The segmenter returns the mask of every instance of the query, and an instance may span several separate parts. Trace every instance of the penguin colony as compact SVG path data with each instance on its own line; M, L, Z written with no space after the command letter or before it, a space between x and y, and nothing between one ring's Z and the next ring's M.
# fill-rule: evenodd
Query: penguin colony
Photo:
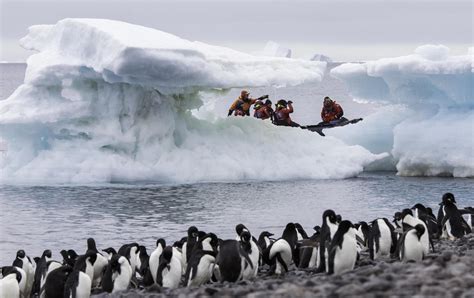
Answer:
M137 287L157 287L176 288L182 286L195 287L211 282L234 282L254 279L262 266L268 266L270 274L281 275L287 273L291 264L299 268L308 268L317 273L340 274L354 269L361 252L366 250L372 260L387 257L396 258L404 262L412 261L419 262L433 249L433 240L441 238L455 240L471 232L474 209L470 207L458 209L454 195L446 192L442 198L437 218L433 215L432 210L420 204L396 213L392 222L385 218L378 218L368 223L363 221L355 224L343 219L332 210L326 210L322 216L322 225L314 227L315 233L310 237L299 223L288 223L279 239L272 238L273 234L264 230L257 240L243 224L236 225L236 239L220 240L215 234L202 231L193 226L189 227L186 236L169 246L164 239L157 239L155 248L148 254L146 248L136 243L125 244L118 249L108 248L99 251L93 238L88 238L86 254L79 255L73 250L61 250L62 262L52 260L52 252L46 249L41 256L32 259L19 249L12 265L1 267L0 297L88 297L93 293L103 292L114 293Z

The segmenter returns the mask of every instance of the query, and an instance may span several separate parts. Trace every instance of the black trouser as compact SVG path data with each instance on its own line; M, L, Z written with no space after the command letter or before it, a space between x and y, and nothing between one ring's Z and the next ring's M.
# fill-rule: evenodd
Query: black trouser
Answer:
M275 125L282 126L299 127L301 126L297 123L293 121L290 121L290 123L286 122L288 121L282 120L275 120L274 123Z

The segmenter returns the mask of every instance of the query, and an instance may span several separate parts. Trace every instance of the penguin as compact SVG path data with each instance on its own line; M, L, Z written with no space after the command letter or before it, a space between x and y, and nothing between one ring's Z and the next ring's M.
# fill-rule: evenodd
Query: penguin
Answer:
M394 218L392 222L395 224L395 229L402 229L402 214L401 212L397 212L395 213L393 218Z
M439 236L439 231L436 216L435 218L431 211L430 213L428 210L423 204L418 203L412 207L413 212L415 217L424 221L428 229L429 234L431 238L438 238Z
M85 255L82 255L78 257L73 268L74 271L80 271L86 274L89 278L91 282L91 284L94 278L95 269L94 265L97 259L97 254L96 252L92 250L88 250Z
M243 269L242 276L242 280L249 280L254 279L257 275L259 266L259 262L261 253L259 248L257 244L254 240L249 231L248 230L242 232L240 236L240 248L239 252L241 257L241 261Z
M153 282L156 283L157 281L157 273L160 262L160 257L163 251L166 246L166 241L161 238L156 241L156 246L155 250L151 253L149 260L149 269L152 276Z
M299 251L300 259L298 265L297 263L298 268L313 268L319 266L318 260L320 240L321 236L319 225L315 230L315 233L309 238L302 241L299 247Z
M350 221L345 220L340 222L338 229L333 238L329 247L328 254L328 274L334 274L338 275L348 271L350 271L354 268L358 253L357 249L356 230L354 226Z
M240 241L241 237L240 239L241 234L243 231L247 231L247 232L249 231L246 226L242 224L237 224L239 225L236 225L235 229L237 234L236 239L238 241Z
M107 254L105 256L108 261L110 261L113 255L117 254L116 250L114 248L111 247L101 250Z
M210 233L200 239L196 244L187 265L185 276L185 285L189 287L192 286L199 286L206 283L211 279L216 261L217 250L218 240L215 234Z
M397 254L400 260L404 262L411 261L420 262L424 257L424 248L421 239L422 236L425 232L425 228L422 224L418 224L413 228L406 230L400 238L397 245Z
M47 277L43 288L44 297L64 297L64 291L66 282L69 276L73 271L73 267L66 264L50 272Z
M137 270L140 276L143 277L144 277L149 267L149 256L148 254L145 246L140 245L139 248L138 256L137 261Z
M360 240L361 241L357 241L359 253L368 249L368 240L370 231L370 227L369 226L365 221L360 221L360 222L354 225L356 229L356 239Z
M267 231L264 231L260 233L257 243L260 248L261 251L263 252L266 248L270 246L273 241L269 238L275 234L273 234Z
M64 296L73 298L80 297L89 297L91 292L92 285L92 281L94 277L95 266L94 265L97 260L97 252L91 249L87 251L85 255L79 256L76 262L72 272L68 277L64 287Z
M24 250L18 250L15 259L11 265L20 268L25 272L26 276L26 281L25 279L26 287L24 291L24 296L29 298L32 290L34 280L35 270L34 266L29 256L27 256Z
M297 230L297 240L300 241L304 240L309 238L306 232L303 227L299 223L295 223L295 226Z
M26 274L24 275L20 272L20 268L13 266L7 266L1 268L1 272L3 277L0 281L0 297L16 298L21 296L21 290L20 285L22 282L22 280Z
M296 247L297 239L297 232L294 223L288 223L284 229L282 237L274 242L267 250L265 254L268 254L268 262L272 265L271 272L277 275L280 275L288 272L288 268L293 260L293 252Z
M190 258L195 244L197 243L198 239L199 230L194 226L192 226L188 228L187 233L187 237L186 241L183 245L183 247L182 251L185 262L187 264Z
M47 263L50 259L51 261L52 254L50 250L45 250L42 255L36 263L35 275L34 276L34 281L31 294L34 295L36 294L39 295L41 287L42 286L41 281L45 276L47 272Z
M396 246L396 235L394 231L394 228L386 218L380 218L372 221L371 226L368 237L368 244L370 259L374 260L382 256L390 255L390 253L394 253Z
M105 269L105 271L102 280L102 289L109 293L114 293L128 289L132 278L132 269L130 263L127 258L118 254L114 254Z
M465 220L468 225L471 229L471 232L474 227L473 225L474 223L474 207L465 207L463 211L460 213L462 213Z
M182 267L181 262L178 258L174 256L174 250L172 246L168 246L164 248L164 249L161 255L160 254L159 264L156 275L157 277L156 282L159 286L174 289L178 287L181 280L182 272Z
M422 236L421 237L421 242L423 245L424 256L428 254L430 249L430 242L433 249L434 251L434 247L430 237L428 227L427 229L426 223L422 220L414 217L411 209L404 209L402 212L402 222L403 232L406 232L408 229L413 228L418 224L420 224L424 226L425 230Z
M132 268L132 278L134 278L136 269L138 255L139 247L138 243L129 243L131 244L126 244L121 247L120 248L117 253L127 258L129 261Z
M60 253L63 258L63 265L70 265L68 266L74 267L75 261L75 259L72 259L66 250L61 250Z
M329 209L323 213L322 218L321 235L320 239L319 256L319 264L317 272L325 272L327 268L326 263L326 242L328 246L337 230L338 226L336 213L333 210Z
M87 252L91 251L95 253L96 255L96 259L94 263L93 264L93 270L92 287L98 287L100 284L102 278L102 274L105 267L108 263L108 259L101 253L97 249L95 240L92 238L88 238L87 241Z
M219 272L219 280L222 282L236 282L242 279L242 260L240 251L241 249L240 244L241 246L241 242L233 239L231 240L226 240L222 241L219 245L219 251L216 258L216 266Z
M442 202L440 203L439 204L438 214L437 219L439 231L442 231L442 222L445 215L443 208L444 204L448 202L450 202L456 205L457 204L454 196L452 193L448 192L448 193L443 194L442 198Z
M442 233L441 237L446 238L452 240L459 238L461 238L467 234L472 232L471 228L462 216L462 214L454 203L450 201L446 201L442 206L444 215L441 224L442 229Z

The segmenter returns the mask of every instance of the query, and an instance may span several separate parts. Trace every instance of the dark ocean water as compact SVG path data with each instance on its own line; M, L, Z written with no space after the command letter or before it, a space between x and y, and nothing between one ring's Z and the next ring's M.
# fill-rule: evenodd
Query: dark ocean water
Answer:
M437 205L443 193L450 191L454 193L460 206L474 205L474 184L472 179L440 178L414 178L400 177L391 172L367 172L355 178L336 180L296 180L280 182L256 181L237 183L210 183L175 185L137 184L114 184L81 186L65 185L51 186L13 185L0 185L0 265L6 265L12 262L18 249L25 249L30 256L38 256L45 249L52 249L54 258L60 259L59 250L72 248L84 253L87 237L94 237L100 249L112 246L116 248L125 243L136 241L152 249L157 238L163 237L170 242L180 239L191 224L201 229L218 234L221 238L235 238L234 226L243 222L255 235L266 229L279 236L286 224L291 221L301 223L310 233L313 226L321 223L321 213L330 207L347 219L354 221L364 220L368 221L378 217L391 217L394 212L421 202L431 207L437 212ZM0 64L0 100L6 99L23 81L25 64ZM340 82L330 80L318 90L302 90L310 96L321 96L331 90L337 90L339 98L349 97Z

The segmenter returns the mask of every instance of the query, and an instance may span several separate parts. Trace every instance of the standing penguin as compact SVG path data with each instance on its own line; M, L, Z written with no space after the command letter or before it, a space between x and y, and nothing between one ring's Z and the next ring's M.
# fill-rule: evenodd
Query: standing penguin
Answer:
M274 242L267 250L264 255L268 254L268 258L269 262L272 266L271 271L278 275L288 272L288 268L293 260L293 251L296 247L297 239L297 232L294 223L288 223L284 229L282 237Z
M92 281L94 277L94 265L97 259L97 253L93 250L88 250L85 255L82 255L77 258L73 271L69 276L66 282L65 287L65 297L89 297L90 295L92 285Z
M394 228L386 218L380 218L373 221L369 233L368 245L369 247L369 254L371 259L374 260L381 256L389 255L395 251L396 245L396 235L394 231Z
M442 206L444 215L441 225L442 229L442 233L441 237L453 240L457 238L461 238L467 234L472 232L470 227L467 222L463 218L461 213L453 202L448 201Z
M14 266L9 266L1 268L1 272L3 277L0 281L0 297L19 298L21 294L21 289L20 285L24 277L21 273L19 268Z
M318 251L320 244L321 236L320 232L320 228L314 230L317 231L309 238L302 241L299 247L299 252L300 258L298 268L311 268L319 266L318 260L318 256L319 252Z
M327 247L331 242L332 238L338 229L337 216L333 210L328 209L323 213L322 218L321 235L320 239L319 256L319 264L317 272L325 272L327 268L326 263L326 258L327 254L326 253Z
M108 259L101 253L97 249L95 240L92 238L88 238L87 241L87 251L91 251L95 253L96 255L96 259L94 263L93 264L93 272L92 287L98 287L100 284L102 276L103 271L105 267L108 263Z
M242 278L244 280L254 279L257 275L259 266L260 252L258 245L256 244L249 231L245 231L241 233L240 245L240 249L241 247L240 253L242 261L241 262L243 267Z
M430 248L430 243L434 250L434 247L431 241L431 240L428 229L425 222L421 219L416 218L414 217L411 209L404 209L402 212L402 220L403 232L405 232L409 229L413 228L418 224L419 224L423 225L425 229L423 234L421 237L421 242L423 245L424 251L424 255L428 255Z
M13 262L12 266L18 267L22 269L26 274L26 286L24 296L26 297L30 297L31 291L33 286L35 271L34 266L30 258L26 254L24 250L19 250L17 252L15 260Z
M105 257L106 257L108 261L110 261L113 255L117 254L116 250L114 248L110 247L102 250L102 251L106 253Z
M332 240L329 248L328 267L328 274L340 274L352 270L354 268L358 253L357 247L356 232L354 225L350 221L344 220L339 224L338 229Z
M443 194L442 198L442 202L438 205L441 207L439 207L437 219L439 231L442 231L442 222L445 215L443 207L447 202L452 203L456 205L456 201L454 196L452 193L448 192L448 193Z
M432 214L432 210L431 212L422 204L418 203L411 208L413 210L414 216L415 217L423 221L426 225L428 229L429 234L431 238L438 238L439 236L439 231L436 217Z
M50 259L51 261L52 254L50 250L45 250L42 255L37 262L35 271L34 280L34 281L31 294L34 295L39 295L42 284L41 283L42 278L46 278L45 277L47 270L47 263Z
M198 239L199 231L196 226L192 226L188 228L187 233L187 237L186 241L183 245L182 253L183 253L184 260L186 264L189 262L194 246L197 243Z
M423 245L421 241L421 237L425 232L425 228L422 224L418 224L413 228L409 229L403 233L398 242L397 249L397 254L401 261L407 262L408 261L419 261L423 260L424 254L424 249Z
M362 250L363 251L368 249L368 241L370 232L370 228L368 224L364 221L362 221L354 225L356 229L356 239L360 239L362 241L358 241L358 246L359 254Z
M275 235L267 231L264 231L260 233L257 243L260 248L262 252L270 246L273 241L270 237Z
M127 258L130 263L132 270L132 279L136 278L135 277L135 274L139 249L139 245L136 242L124 245L119 249L118 254L123 256Z
M190 258L188 262L185 277L185 285L189 287L190 286L199 286L206 283L211 279L216 261L217 250L218 240L216 234L210 233L200 239L196 244L194 248Z
M44 297L64 297L64 290L66 282L70 274L71 274L74 269L70 266L66 264L52 271L48 276L45 282L43 289L44 293Z
M112 256L112 257L105 269L104 275L102 279L102 289L109 293L114 293L128 289L131 281L132 275L132 269L130 263L126 257L116 254Z
M177 257L173 256L174 251L172 246L167 246L163 251L160 257L159 264L156 275L157 276L156 283L160 286L168 288L174 289L178 287L181 280L182 271L182 267L181 262Z
M216 267L218 267L219 273L219 277L220 281L235 282L241 280L243 271L242 270L243 264L242 260L241 253L240 241L235 240L231 239L222 241L219 246L219 251L216 258Z
M157 273L160 262L160 257L163 251L166 246L166 241L161 238L156 241L156 246L155 250L151 253L149 260L149 269L151 273L154 282L156 283L157 279Z

